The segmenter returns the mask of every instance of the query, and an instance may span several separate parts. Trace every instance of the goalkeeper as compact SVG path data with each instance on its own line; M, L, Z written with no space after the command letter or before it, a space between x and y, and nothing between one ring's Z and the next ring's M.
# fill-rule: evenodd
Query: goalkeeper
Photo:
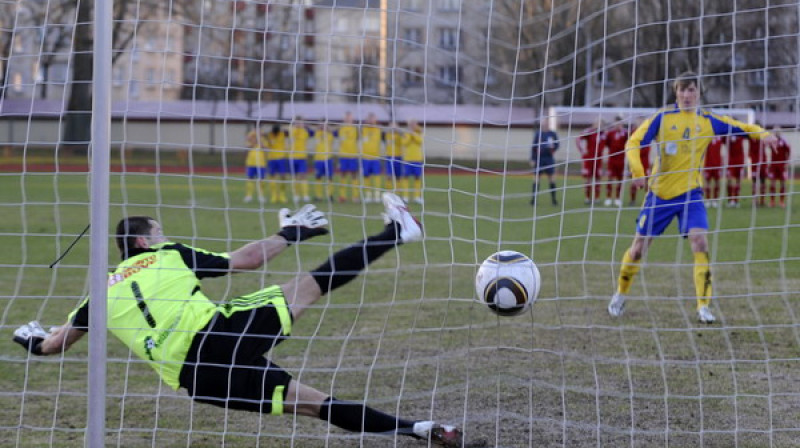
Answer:
M618 287L608 306L609 314L616 317L622 315L626 296L639 269L641 260L655 237L661 235L669 224L677 217L679 230L689 240L694 258L694 282L697 300L697 312L700 323L712 323L716 320L709 308L712 292L712 282L709 264L707 236L708 220L703 201L703 186L701 172L707 147L713 137L739 133L746 133L770 146L775 144L776 138L757 125L751 125L698 108L700 93L700 84L696 74L687 72L678 76L673 86L677 104L664 108L644 122L633 134L626 145L627 158L635 187L645 187L645 174L640 158L640 148L656 143L657 156L647 185L649 190L637 220L636 233L630 248L624 253L618 280Z
M248 244L230 253L215 253L168 241L159 223L149 217L135 216L122 219L116 228L116 241L123 261L108 278L108 329L133 352L152 366L166 383L174 389L185 388L194 400L226 408L279 415L285 413L315 417L349 431L407 435L443 446L461 446L462 436L458 428L429 421L407 420L375 410L360 403L340 400L295 380L288 373L265 357L267 352L290 336L294 322L325 294L350 282L369 264L400 244L422 240L422 228L399 197L388 193L383 196L385 228L381 232L336 253L317 268L281 285L271 286L217 306L203 294L200 279L261 268L290 245L328 232L326 218L312 205L306 205L292 214L286 208L279 211L280 230L277 234ZM89 308L88 298L69 317L66 324L47 334L36 321L15 330L14 339L36 356L62 353L87 333Z

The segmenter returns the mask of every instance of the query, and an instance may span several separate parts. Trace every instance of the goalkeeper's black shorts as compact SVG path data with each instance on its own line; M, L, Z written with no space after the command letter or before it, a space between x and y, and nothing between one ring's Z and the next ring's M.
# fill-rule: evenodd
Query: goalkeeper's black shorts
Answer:
M220 306L219 310L209 322L194 338L180 374L180 383L196 401L207 403L222 407L264 413L281 414L291 375L264 357L266 353L288 337L291 331L291 317L282 290L276 285L260 291L234 299L229 303Z

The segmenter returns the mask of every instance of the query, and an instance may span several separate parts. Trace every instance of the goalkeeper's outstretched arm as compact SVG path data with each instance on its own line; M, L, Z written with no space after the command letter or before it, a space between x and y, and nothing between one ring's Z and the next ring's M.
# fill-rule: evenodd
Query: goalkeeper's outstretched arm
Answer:
M72 345L86 334L85 331L76 328L68 323L63 326L51 329L51 332L46 332L37 321L33 321L20 327L15 331L13 340L22 346L32 354L37 355L49 355L61 353L69 349Z
M272 259L280 253L291 244L300 242L315 236L327 234L328 221L321 212L317 210L315 206L308 204L293 212L286 208L279 210L279 218L280 230L277 234L261 240L248 243L230 254L230 270L234 272L241 270L251 270L260 268L266 262Z

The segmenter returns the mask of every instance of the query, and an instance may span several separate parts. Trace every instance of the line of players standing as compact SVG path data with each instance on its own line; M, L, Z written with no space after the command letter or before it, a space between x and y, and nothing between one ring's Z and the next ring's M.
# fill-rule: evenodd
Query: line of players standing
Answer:
M382 188L396 191L407 201L422 203L423 145L422 127L415 121L410 119L404 129L393 122L382 128L372 112L361 125L355 124L352 113L347 112L342 122L334 128L325 122L315 126L308 125L299 115L293 120L289 129L285 131L276 123L268 133L255 128L248 133L247 142L249 149L245 163L247 179L244 202L251 202L255 195L261 203L266 202L265 186L271 203L288 203L290 194L294 203L311 201L311 183L315 200L333 200L359 202L379 202ZM309 173L313 168L313 179L309 183ZM309 158L314 165L309 168Z
M752 182L752 196L757 206L765 206L768 196L770 208L779 205L785 208L786 182L789 175L790 147L777 128L772 128L773 133L780 139L775 149L766 148L760 142L745 135L734 135L714 138L707 149L704 162L704 194L706 207L717 207L724 201L720 194L722 178L726 181L726 198L728 207L740 207L741 182L749 170ZM585 182L584 195L586 204L599 202L601 195L601 177L605 177L605 206L622 206L622 182L626 173L625 146L629 136L628 126L620 116L610 127L605 127L600 119L598 124L587 129L577 137L577 144L583 160L582 173ZM641 160L647 174L650 174L651 152L648 148L641 148ZM634 204L637 197L637 188L630 186L630 205Z

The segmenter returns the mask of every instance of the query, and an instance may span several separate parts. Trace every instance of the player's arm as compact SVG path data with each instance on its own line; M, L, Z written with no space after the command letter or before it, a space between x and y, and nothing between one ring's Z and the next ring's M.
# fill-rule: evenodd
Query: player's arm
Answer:
M712 127L716 135L724 135L732 133L746 133L752 142L755 140L761 140L761 143L773 149L778 144L778 139L774 135L758 125L745 123L728 116L714 114L712 117Z
M19 344L33 355L41 356L61 353L67 350L77 341L85 335L85 331L75 328L69 322L63 326L55 328L50 332L45 331L41 326L38 321L32 321L15 330L13 340Z
M585 157L587 154L588 147L588 143L585 141L585 137L583 136L578 136L576 139L576 145L578 149L580 154Z
M266 262L272 259L293 243L304 241L315 236L327 234L328 221L321 212L317 210L315 206L308 204L293 212L286 208L279 210L279 221L281 229L278 233L265 239L249 243L231 253L230 256L229 267L231 271L259 269Z
M626 143L625 148L626 156L631 173L634 180L645 177L645 172L644 167L641 161L641 148L650 145L656 135L657 135L660 124L661 115L658 114L645 120L631 135Z

